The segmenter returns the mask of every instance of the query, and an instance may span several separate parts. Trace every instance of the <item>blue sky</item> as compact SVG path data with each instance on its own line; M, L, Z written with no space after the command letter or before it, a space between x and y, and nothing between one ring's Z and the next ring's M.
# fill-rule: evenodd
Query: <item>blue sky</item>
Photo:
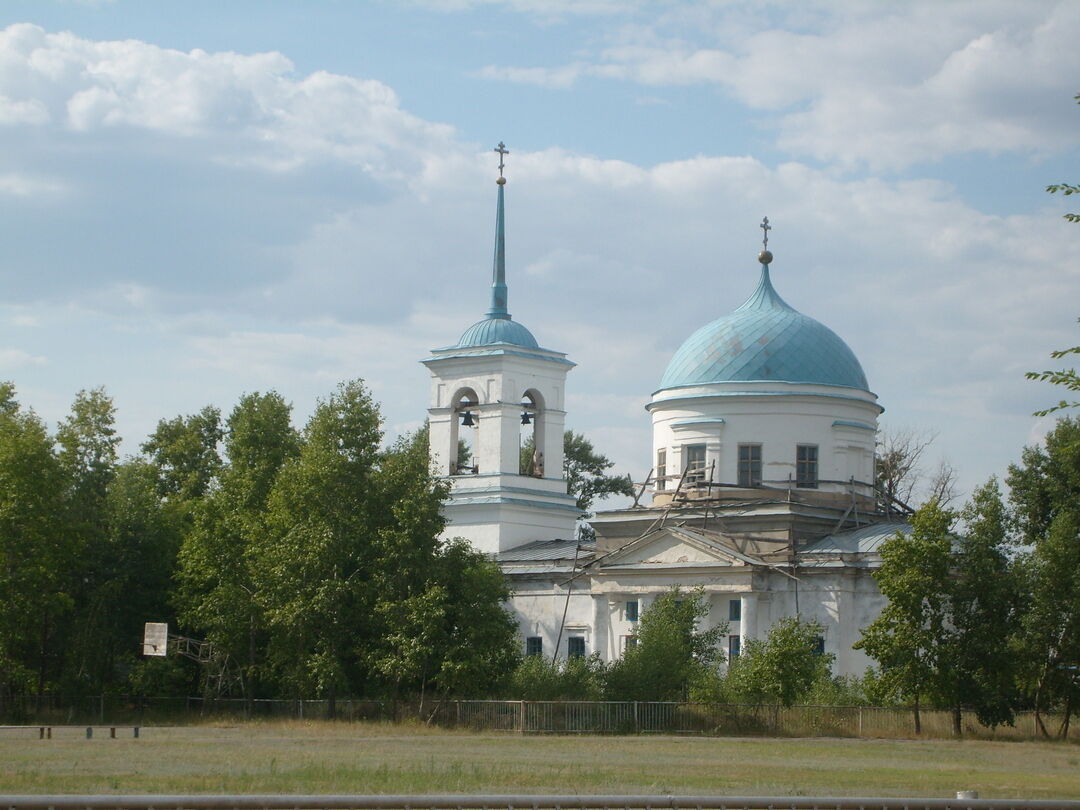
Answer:
M116 398L126 450L133 451L158 420L214 403L228 411L242 392L276 388L295 404L298 423L339 380L363 376L383 403L390 433L415 427L424 416L429 379L417 360L455 338L484 311L490 263L496 141L509 144L507 203L510 309L546 346L567 352L578 364L570 379L568 421L636 477L648 471L649 423L643 407L675 349L696 327L735 308L754 287L762 215L773 221L774 281L787 301L836 330L858 354L891 428L938 434L927 467L947 457L968 489L1006 466L1051 423L1029 415L1059 393L1023 379L1023 371L1050 366L1049 350L1076 344L1080 297L1079 229L1060 220L1070 201L1042 191L1051 182L1078 181L1080 6L1073 2L766 3L585 0L455 0L420 2L7 2L0 8L0 267L0 378L15 381L22 400L55 424L80 388L102 385Z

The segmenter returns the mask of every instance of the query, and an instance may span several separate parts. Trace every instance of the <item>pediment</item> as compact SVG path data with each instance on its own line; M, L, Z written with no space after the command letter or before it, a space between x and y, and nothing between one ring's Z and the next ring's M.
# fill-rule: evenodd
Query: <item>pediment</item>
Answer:
M601 567L618 566L654 566L658 567L697 565L742 567L756 562L732 549L725 548L723 544L690 531L676 527L658 529L629 543L595 562Z

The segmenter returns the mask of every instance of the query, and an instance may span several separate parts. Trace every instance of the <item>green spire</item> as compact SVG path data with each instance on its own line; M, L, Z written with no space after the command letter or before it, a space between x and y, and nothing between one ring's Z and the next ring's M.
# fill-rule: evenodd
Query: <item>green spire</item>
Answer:
M505 155L510 154L501 140L494 151L500 155L499 174L497 181L498 188L493 279L491 290L491 305L487 314L487 318L505 319L509 320L510 316L507 307L508 294L505 276L505 238L504 215L504 188L506 180L503 175Z
M505 265L504 189L505 179L501 175L498 181L497 208L493 270L493 280L491 288L491 305L486 317L492 318L511 319L507 307L508 290L506 282Z

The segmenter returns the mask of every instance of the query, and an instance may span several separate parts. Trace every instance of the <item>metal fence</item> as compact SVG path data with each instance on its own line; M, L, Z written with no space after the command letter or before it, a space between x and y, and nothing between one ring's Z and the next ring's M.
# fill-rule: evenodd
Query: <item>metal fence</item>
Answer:
M552 733L626 734L645 733L718 735L821 736L894 738L915 736L912 711L900 708L821 706L777 706L656 702L455 700L416 702L340 699L332 707L326 700L266 700L93 696L75 702L54 696L9 699L0 713L1 722L32 725L93 724L181 724L200 720L297 719L384 722L421 722L444 727L537 734ZM973 713L963 714L963 736L992 739L1027 739L1040 737L1033 712L1019 712L1013 726L985 727L978 723ZM920 737L945 738L954 736L951 711L922 710ZM1051 734L1060 729L1061 717L1044 714L1044 723ZM1080 741L1079 722L1070 729L1069 740Z
M504 795L319 796L299 795L259 795L35 796L0 796L0 807L11 810L152 810L159 807L180 810L423 810L500 810L636 810L1080 810L1080 801L1060 800L982 800L973 798L940 799L936 798L776 797L564 795L560 796Z

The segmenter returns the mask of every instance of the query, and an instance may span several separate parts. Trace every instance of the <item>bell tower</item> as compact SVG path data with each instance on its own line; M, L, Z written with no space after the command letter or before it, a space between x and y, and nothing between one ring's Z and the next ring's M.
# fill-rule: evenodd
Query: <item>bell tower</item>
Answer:
M563 475L563 445L566 373L574 366L563 353L541 348L529 330L509 315L505 264L504 157L509 153L502 141L494 151L500 155L493 269L489 308L485 318L469 327L455 345L433 350L430 358L422 361L433 377L429 413L431 462L451 483L451 496L444 508L448 522L445 537L464 537L478 550L492 555L536 540L573 539L578 512Z

